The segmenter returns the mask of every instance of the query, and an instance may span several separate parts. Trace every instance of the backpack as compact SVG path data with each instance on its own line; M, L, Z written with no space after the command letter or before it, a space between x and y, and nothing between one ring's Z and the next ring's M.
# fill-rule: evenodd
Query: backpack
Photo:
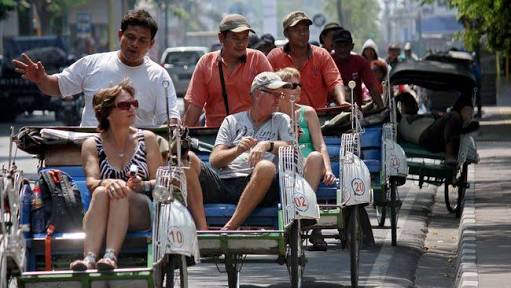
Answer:
M84 215L80 192L77 186L69 175L62 171L55 169L44 169L39 172L40 176L38 183L40 194L39 196L34 192L33 197L41 197L42 199L42 207L33 207L31 220L33 233L48 233L50 229L52 232L78 232L82 231L82 220Z

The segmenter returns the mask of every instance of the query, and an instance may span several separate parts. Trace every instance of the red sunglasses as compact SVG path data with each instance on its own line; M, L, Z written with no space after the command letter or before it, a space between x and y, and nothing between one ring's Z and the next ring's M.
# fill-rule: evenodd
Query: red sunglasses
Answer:
M138 108L139 107L139 103L138 100L134 100L132 101L122 101L118 103L117 103L116 107L121 110L129 110L132 105L134 108Z

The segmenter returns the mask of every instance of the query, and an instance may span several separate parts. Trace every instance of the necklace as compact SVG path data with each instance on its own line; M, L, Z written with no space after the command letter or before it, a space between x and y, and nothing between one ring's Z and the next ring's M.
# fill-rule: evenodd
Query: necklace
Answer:
M126 150L129 140L130 139L129 134L128 134L126 138L126 140L124 144L124 146L121 152L116 154L118 155L117 156L122 159L124 158Z

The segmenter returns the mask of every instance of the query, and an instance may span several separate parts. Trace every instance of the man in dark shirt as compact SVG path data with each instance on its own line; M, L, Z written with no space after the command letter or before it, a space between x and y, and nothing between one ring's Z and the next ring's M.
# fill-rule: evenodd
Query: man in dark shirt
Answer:
M354 46L351 34L348 30L336 30L333 35L334 49L333 58L341 74L341 76L345 84L352 80L356 82L356 86L354 90L354 99L359 106L362 106L362 82L368 88L372 101L376 104L378 108L382 109L384 106L381 96L382 92L381 84L377 81L373 72L371 71L369 62L362 56L350 53Z

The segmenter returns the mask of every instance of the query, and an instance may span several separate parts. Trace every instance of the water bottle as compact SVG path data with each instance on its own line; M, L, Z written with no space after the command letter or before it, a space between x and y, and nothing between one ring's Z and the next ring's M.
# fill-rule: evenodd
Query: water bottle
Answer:
M33 194L32 200L31 221L31 227L33 233L44 233L46 224L43 204L42 193L40 186L36 184L32 190Z
M33 196L33 192L31 188L29 183L24 183L23 186L21 197L21 207L20 224L23 225L30 225L31 213ZM25 238L29 236L27 232L25 232Z
M33 210L41 208L43 204L42 197L42 193L40 188L39 185L35 185L33 190L32 205Z

